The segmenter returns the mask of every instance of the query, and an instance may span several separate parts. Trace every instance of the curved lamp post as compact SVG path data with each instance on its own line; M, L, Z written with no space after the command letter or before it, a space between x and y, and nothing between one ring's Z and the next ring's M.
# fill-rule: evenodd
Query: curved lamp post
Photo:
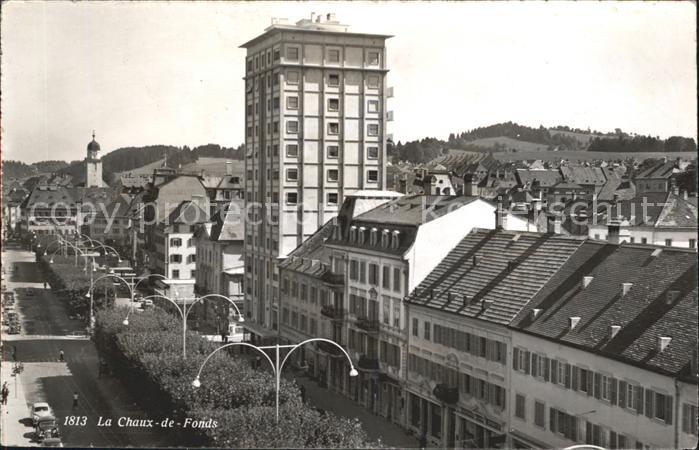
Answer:
M276 387L276 422L279 423L279 396L281 372L286 361L293 351L302 346L311 342L322 341L333 345L340 349L347 359L350 365L349 376L356 377L358 373L354 366L350 357L346 351L337 343L331 340L323 338L311 338L296 344L289 345L257 346L244 342L232 343L224 345L211 352L205 359L200 367L196 377L191 384L195 388L199 388L201 385L200 377L204 367L211 357L219 351L225 348L239 345L252 348L263 354L270 364L275 375ZM275 349L275 362L262 350L266 349ZM291 349L289 351L280 362L280 349L285 348Z
M134 293L134 289L128 281L121 277L117 275L112 273L108 273L99 277L93 281L91 281L90 289L86 295L86 297L90 299L90 326L91 330L94 329L94 297L92 293L94 287L97 282L103 279L110 278L115 278L123 282L128 288L130 293L131 303L133 303Z
M186 342L187 318L192 309L193 306L198 302L209 296L223 298L233 305L237 312L239 317L238 322L244 322L244 318L233 301L229 298L219 294L209 294L208 296L196 298L193 302L187 305L187 298L184 298L182 306L167 296L156 294L144 298L144 300L150 298L154 298L156 297L165 299L174 305L182 318L183 325L182 332L183 332L182 339L183 359L186 359ZM123 324L128 326L128 316L132 310L130 309L123 323Z

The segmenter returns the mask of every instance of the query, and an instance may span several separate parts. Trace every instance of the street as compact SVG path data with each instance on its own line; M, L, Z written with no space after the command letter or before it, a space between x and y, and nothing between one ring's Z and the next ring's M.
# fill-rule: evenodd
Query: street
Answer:
M4 283L7 289L16 291L16 306L22 327L20 335L7 335L3 327L3 362L2 382L8 382L12 399L20 390L24 396L25 409L21 411L22 401L3 407L2 445L32 445L33 430L29 413L32 403L42 401L48 402L59 422L63 441L66 446L101 447L152 446L163 447L176 445L177 437L158 428L131 428L117 426L118 417L142 419L147 417L119 381L110 377L98 377L99 358L94 344L85 337L85 323L70 319L59 299L51 292L43 288L44 279L34 260L34 255L25 250L9 249L2 254L3 267L7 268ZM11 376L11 365L5 362L12 361L12 350L25 368L18 377ZM99 416L113 419L114 423L112 427L97 427ZM68 425L70 416L86 417L84 425ZM73 395L78 394L78 406L73 408ZM63 349L65 361L59 362L59 353ZM22 422L22 427L18 428L16 422ZM20 385L16 390L15 383Z

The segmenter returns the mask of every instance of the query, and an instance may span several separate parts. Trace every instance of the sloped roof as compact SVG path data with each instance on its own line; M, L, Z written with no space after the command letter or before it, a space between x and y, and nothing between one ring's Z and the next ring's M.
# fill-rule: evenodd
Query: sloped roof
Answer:
M464 206L478 199L478 197L456 196L416 195L406 195L387 202L356 217L356 221L365 223L394 224L416 226L426 223L459 207Z
M589 185L602 186L606 183L607 179L602 168L596 167L579 166L575 165L576 166L562 166L560 169L561 173L566 181L580 185Z
M208 213L201 208L194 202L188 200L180 203L168 216L166 224L171 224L178 223L191 225L208 221Z
M228 207L219 209L212 219L213 224L210 235L210 240L221 241L226 241L243 240L244 234L244 202L241 200L236 200L231 202Z
M428 169L439 170L444 170L449 172L453 172L459 176L463 176L465 173L474 172L480 163L487 171L494 170L501 164L496 160L488 152L476 152L460 150L449 150L447 154L441 155L427 163L426 166Z
M531 183L535 180L539 182L540 187L545 188L551 187L559 182L563 179L562 176L558 170L536 169L537 170L525 169L517 169L516 173L520 184L523 186Z
M110 217L123 217L129 215L132 199L128 194L118 194L111 202L106 205L105 209L107 213ZM97 212L97 216L101 217L105 216L104 210L100 208Z
M582 244L583 240L549 234L476 229L467 235L418 286L411 294L408 301L423 306L501 324L508 324L520 310L559 269ZM493 302L487 309L482 310L483 301ZM464 296L468 298L464 306ZM477 260L474 266L474 256Z
M672 247L659 249L651 246L617 245L600 242L587 241L563 266L522 310L512 322L512 326L523 331L614 358L625 360L658 371L673 374L683 371L697 342L697 252ZM672 337L672 341L666 351L658 352L655 344L660 336ZM666 301L668 291L678 291L678 300L668 305ZM611 325L620 325L622 330L612 339L609 333ZM568 317L580 317L580 322L570 331ZM629 292L623 296L621 283L633 283ZM584 276L593 276L591 283L584 289L581 284ZM538 317L533 318L531 311L535 308L543 310Z
M670 178L673 174L673 172L676 167L676 163L673 161L669 161L665 162L662 162L648 168L637 174L635 178L639 179L642 178L648 178L652 179L663 178Z
M21 208L47 207L51 207L58 203L63 203L73 207L76 203L76 200L71 193L68 188L55 186L49 187L36 186L26 198L22 204Z
M286 259L279 263L279 267L284 269L306 274L306 275L319 277L329 272L330 268L326 261L329 254L329 249L324 244L332 235L334 227L334 219L331 219L320 228L300 245L290 253Z
M631 226L680 227L697 227L697 208L686 200L670 192L645 192L629 200L620 200L616 204L608 203L599 203L597 211L597 223L607 223L610 218L627 220Z

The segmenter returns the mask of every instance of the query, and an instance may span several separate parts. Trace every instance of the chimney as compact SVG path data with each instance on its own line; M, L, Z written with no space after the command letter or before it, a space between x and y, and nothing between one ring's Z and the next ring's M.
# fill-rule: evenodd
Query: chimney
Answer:
M434 297L434 289L430 289L429 292L429 297L431 301Z
M577 325L581 319L579 316L572 316L574 317L569 317L568 324L569 322L569 330L573 330Z
M620 225L618 221L613 221L608 224L608 228L607 241L612 244L620 244Z
M626 296L630 290L633 285L633 283L628 283L622 283L622 296Z
M476 190L477 192L477 183L474 174L464 174L464 181L463 194L466 196L473 196L477 195Z
M583 278L582 287L583 289L587 288L594 278L593 276L584 276Z
M610 328L610 339L614 338L617 335L621 328L621 326L617 325L611 325Z
M502 230L506 229L507 224L507 220L506 213L503 208L502 196L498 196L497 203L495 211L495 230Z
M672 305L676 300L679 296L679 291L675 290L671 290L667 292L666 301L666 305Z
M491 305L492 307L493 300L489 300L483 299L481 302L481 312L483 312L487 310Z
M226 175L232 175L232 161L228 161L228 159L225 164L226 164Z
M463 298L462 301L463 307L468 307L469 305L470 300L468 295L467 294L463 294Z
M534 320L541 314L542 310L543 309L537 308L535 308L531 310L531 319Z
M657 348L658 352L663 352L669 345L672 339L671 337L670 337L663 336L658 338L657 344Z
M472 260L472 264L474 267L477 266L480 261L480 259L478 255L473 255Z

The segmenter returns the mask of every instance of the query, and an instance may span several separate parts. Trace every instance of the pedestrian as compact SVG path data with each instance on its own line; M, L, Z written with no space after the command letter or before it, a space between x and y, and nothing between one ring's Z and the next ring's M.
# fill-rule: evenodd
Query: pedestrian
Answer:
M18 361L17 360L17 351L16 346L13 345L12 348L12 357L14 362Z
M424 431L421 435L419 442L419 445L420 449L425 449L427 446L427 441L426 434Z
M63 349L60 349L59 354L59 360L60 362L64 362L64 353Z
M43 284L44 286L44 290L48 289L47 288L47 283L46 280Z
M2 399L2 403L3 405L7 405L7 400L9 396L9 389L7 385L7 382L5 382L2 387L1 394Z
M255 359L255 368L258 369L260 368L261 364L261 358L258 354Z
M77 408L78 406L78 395L77 391L74 391L73 398L73 408Z

